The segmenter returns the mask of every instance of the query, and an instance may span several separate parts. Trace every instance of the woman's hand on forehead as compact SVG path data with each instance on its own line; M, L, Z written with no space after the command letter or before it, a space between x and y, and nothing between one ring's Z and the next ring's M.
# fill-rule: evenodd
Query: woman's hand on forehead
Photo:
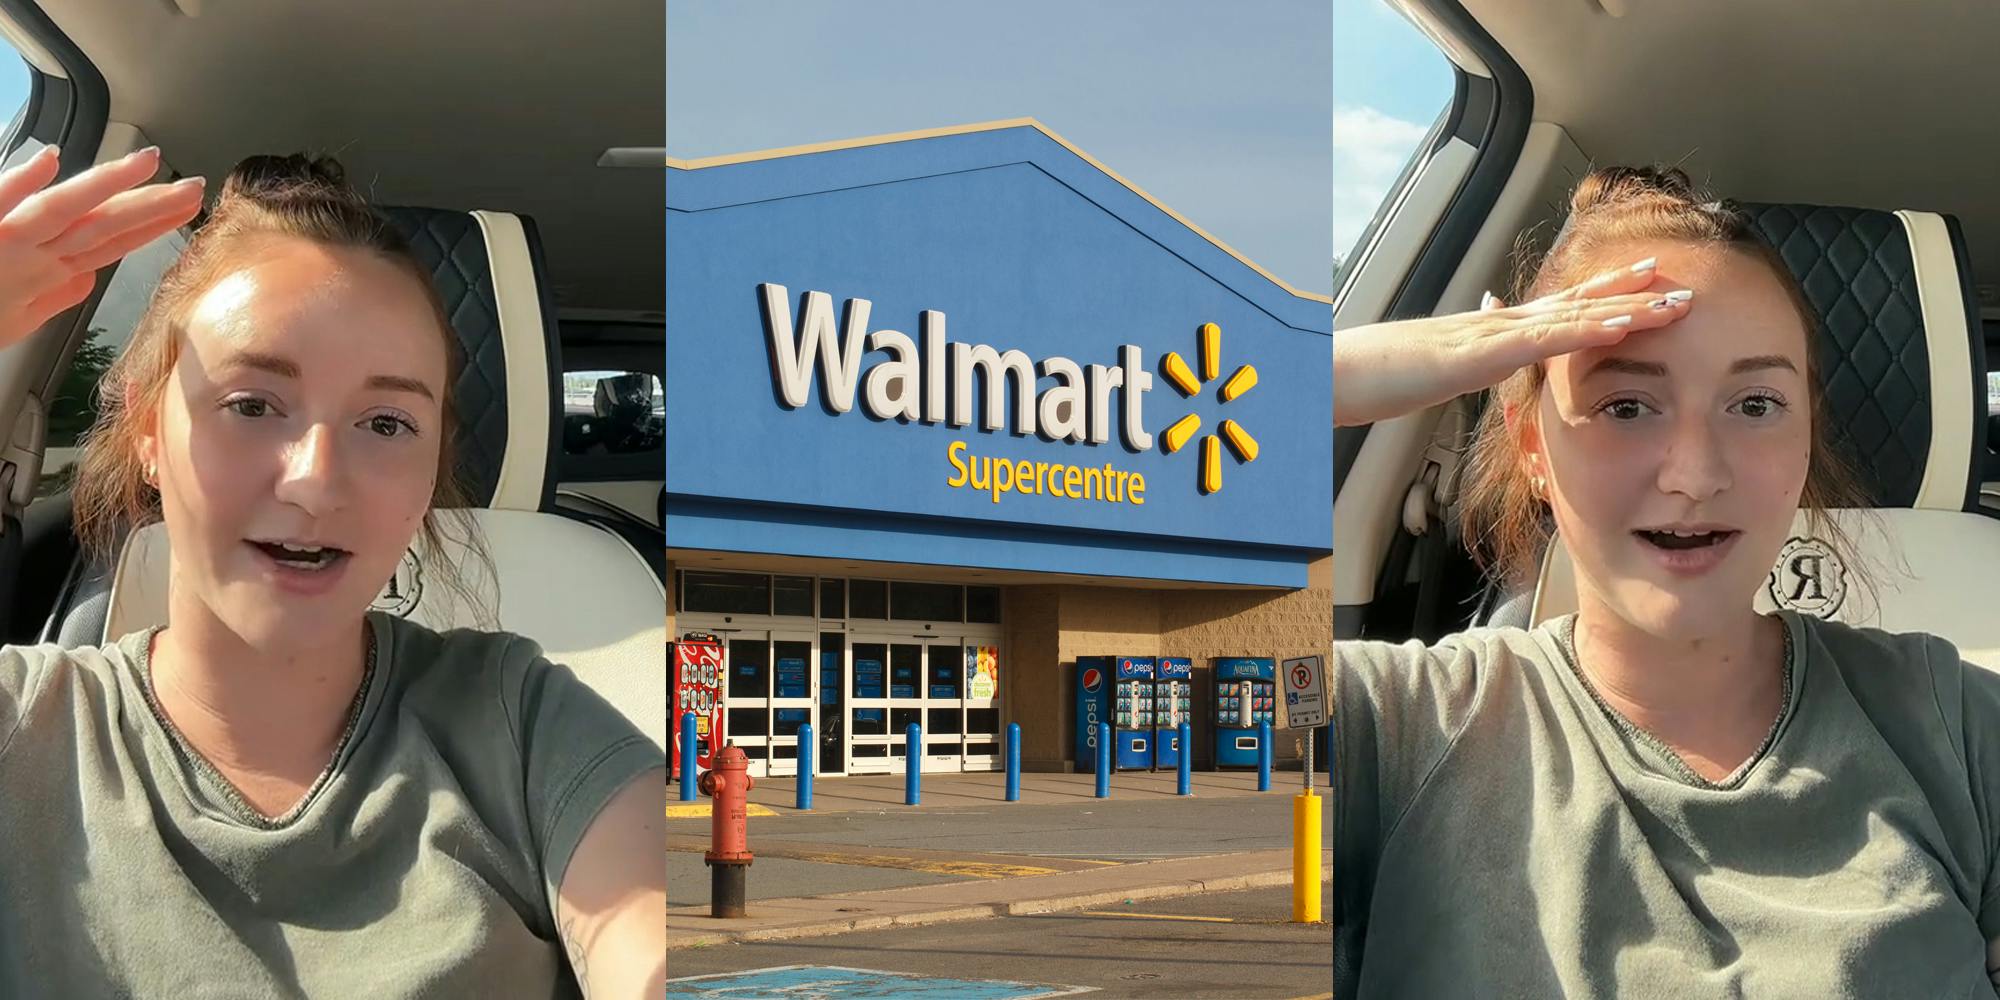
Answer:
M159 169L159 151L152 147L100 165L52 187L60 165L56 147L46 147L24 162L0 174L0 350L20 341L50 319L86 299L94 287L95 272L191 220L202 204L203 179L189 178L170 184L147 184Z
M1335 333L1335 425L1355 425L1393 418L1493 386L1521 368L1579 350L1616 344L1636 331L1662 328L1685 316L1691 306L1692 290L1653 291L1658 275L1656 261L1648 259L1604 273L1566 289L1517 306L1507 306L1489 294L1479 311L1360 327Z

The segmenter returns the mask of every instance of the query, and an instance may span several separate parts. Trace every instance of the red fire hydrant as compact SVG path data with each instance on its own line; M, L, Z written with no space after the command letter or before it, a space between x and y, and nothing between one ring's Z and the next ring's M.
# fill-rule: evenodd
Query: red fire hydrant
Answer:
M711 916L717 918L740 918L745 916L746 868L755 860L747 845L747 793L755 783L748 773L748 759L742 750L730 744L723 747L715 756L713 769L701 774L698 780L699 791L713 798L711 849L704 854L704 862L711 867Z

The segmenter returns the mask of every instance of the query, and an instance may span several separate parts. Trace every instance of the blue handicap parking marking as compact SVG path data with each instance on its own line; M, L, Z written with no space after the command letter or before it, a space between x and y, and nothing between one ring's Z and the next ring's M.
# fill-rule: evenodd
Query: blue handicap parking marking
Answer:
M1037 1000L1094 992L1095 988L987 980L953 979L842 967L801 965L669 979L666 997L687 1000Z

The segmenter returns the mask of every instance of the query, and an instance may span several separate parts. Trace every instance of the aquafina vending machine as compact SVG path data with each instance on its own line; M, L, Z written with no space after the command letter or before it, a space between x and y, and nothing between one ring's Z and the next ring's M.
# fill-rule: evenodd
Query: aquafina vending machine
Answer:
M1214 729L1215 765L1220 768L1252 768L1257 767L1260 735L1259 722L1277 726L1275 714L1275 695L1276 661L1272 658L1250 657L1231 657L1214 660L1215 698Z

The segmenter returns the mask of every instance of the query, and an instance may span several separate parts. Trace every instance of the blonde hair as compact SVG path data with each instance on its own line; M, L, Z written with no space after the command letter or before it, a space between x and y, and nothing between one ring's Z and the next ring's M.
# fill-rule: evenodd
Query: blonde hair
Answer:
M1799 507L1809 512L1811 526L1851 567L1858 566L1851 537L1826 511L1870 505L1852 465L1838 452L1824 409L1816 347L1818 318L1790 270L1737 206L1698 195L1685 173L1675 169L1612 167L1593 170L1575 187L1567 220L1545 256L1531 269L1523 255L1509 301L1525 302L1573 285L1604 264L1604 252L1621 244L1667 242L1729 249L1763 266L1784 290L1806 332L1812 424L1810 458ZM1525 473L1521 438L1506 425L1508 411L1532 420L1546 370L1538 364L1524 367L1496 386L1480 417L1467 462L1467 478L1459 508L1460 526L1476 558L1489 574L1506 584L1529 584L1538 575L1540 556L1552 534L1551 513Z
M106 371L99 388L99 415L87 436L72 492L78 541L102 563L112 558L127 531L161 519L159 493L147 480L140 444L160 406L184 341L187 317L202 294L253 258L260 242L273 237L306 239L322 246L369 252L398 267L417 285L431 309L447 359L436 485L419 533L441 562L447 587L468 603L482 622L492 613L465 581L464 566L450 556L439 512L471 506L457 471L453 442L457 423L451 389L463 364L463 352L429 274L401 238L346 181L343 168L332 158L296 155L248 157L234 167L182 255L166 272L124 351ZM475 525L460 513L456 527L475 560L492 576L492 557Z

